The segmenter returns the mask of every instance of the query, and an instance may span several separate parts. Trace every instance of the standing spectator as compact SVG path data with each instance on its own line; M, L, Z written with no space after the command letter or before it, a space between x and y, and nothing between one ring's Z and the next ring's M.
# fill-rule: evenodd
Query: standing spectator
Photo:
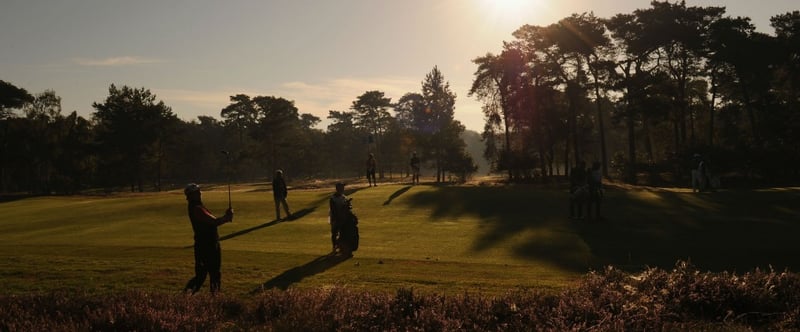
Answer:
M583 204L587 194L587 177L585 165L584 161L578 161L575 167L571 169L569 177L570 183L570 199L569 203L570 211L570 219L576 219L580 220L583 219Z
M693 192L697 192L701 190L702 186L701 179L699 171L702 158L700 154L695 153L693 156L693 166L691 170L691 183Z
M594 161L590 170L588 170L587 182L589 194L587 205L587 220L592 221L590 220L600 221L602 218L600 213L601 209L601 202L603 197L602 178L602 174L600 169L601 165L600 162ZM593 206L595 209L594 217L593 218L592 211Z
M366 174L368 182L370 186L377 186L376 177L375 179L376 167L377 163L373 153L369 153L368 160L367 158L366 165Z
M410 164L412 175L412 184L419 184L420 162L420 161L416 153L417 152L413 152L410 160Z
M283 175L283 171L279 169L280 170L276 170L272 183L273 195L275 204L276 220L281 220L280 205L282 205L286 213L287 219L291 219L292 215L289 209L286 199L288 195L288 191Z
M207 275L210 275L210 291L213 293L219 291L221 284L221 249L217 227L225 223L233 221L233 210L230 208L227 209L224 216L219 218L215 217L202 203L200 187L196 184L190 183L184 190L185 195L188 203L188 214L190 219L194 234L195 276L186 284L185 289L186 293L191 290L192 294L197 293L204 282Z
M701 157L700 156L697 171L700 181L699 180L700 186L700 191L709 191L712 189L711 182L711 177L709 169L709 164L705 158Z

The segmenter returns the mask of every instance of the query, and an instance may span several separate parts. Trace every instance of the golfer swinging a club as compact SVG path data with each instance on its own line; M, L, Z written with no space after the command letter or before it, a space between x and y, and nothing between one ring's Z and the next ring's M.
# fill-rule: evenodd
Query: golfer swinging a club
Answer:
M192 294L198 292L205 280L207 274L210 276L210 291L213 293L219 291L221 282L221 251L217 227L225 223L233 221L233 211L230 207L226 210L225 215L219 218L215 217L202 203L200 187L197 184L191 183L184 190L185 196L188 203L188 214L190 219L194 234L195 275L186 285L184 291L188 293L191 289Z

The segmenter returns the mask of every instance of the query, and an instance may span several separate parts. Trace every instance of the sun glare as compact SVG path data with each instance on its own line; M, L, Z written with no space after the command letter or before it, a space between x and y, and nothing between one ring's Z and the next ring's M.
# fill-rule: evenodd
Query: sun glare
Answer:
M509 15L518 15L525 11L532 9L540 0L481 0L486 8L494 12L494 14Z
M485 16L497 22L518 23L517 21L537 15L541 10L541 5L543 0L476 0Z

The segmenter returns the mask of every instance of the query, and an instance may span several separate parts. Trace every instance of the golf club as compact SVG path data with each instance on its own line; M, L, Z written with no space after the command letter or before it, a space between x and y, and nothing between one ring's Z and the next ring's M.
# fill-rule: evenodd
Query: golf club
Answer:
M226 165L228 169L227 172L227 178L228 192L229 208L230 210L232 206L231 201L231 181L230 172L231 174L230 165L230 155L229 151L224 150L219 151L226 156Z

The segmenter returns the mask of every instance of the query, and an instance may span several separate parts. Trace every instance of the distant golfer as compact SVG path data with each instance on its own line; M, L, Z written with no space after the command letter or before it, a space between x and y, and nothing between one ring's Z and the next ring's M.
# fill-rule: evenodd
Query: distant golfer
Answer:
M192 294L198 292L205 280L207 274L210 276L210 291L213 293L219 291L221 282L221 251L217 227L225 223L233 221L233 210L230 208L227 209L224 216L219 218L215 217L202 203L200 187L196 184L190 183L184 190L185 195L188 202L188 214L193 228L194 236L195 276L185 285L185 292L192 291Z
M376 171L377 163L373 153L369 153L368 158L366 162L366 176L370 187L371 186L377 186L376 177L375 175Z
M410 165L412 173L412 184L419 184L420 162L420 160L416 152L413 152L410 161Z
M602 184L602 179L601 166L600 162L595 161L590 169L587 170L587 186L588 190L587 209L587 221L599 221L603 220L601 213L601 205L604 194L604 190Z
M287 219L291 219L292 215L289 209L286 199L288 195L288 190L284 179L282 170L276 170L272 183L273 195L275 204L276 220L281 220L280 205L282 205L284 210L286 214Z
M570 219L583 220L583 204L587 197L588 192L586 166L585 162L579 160L569 173L570 191L569 207L570 211Z

